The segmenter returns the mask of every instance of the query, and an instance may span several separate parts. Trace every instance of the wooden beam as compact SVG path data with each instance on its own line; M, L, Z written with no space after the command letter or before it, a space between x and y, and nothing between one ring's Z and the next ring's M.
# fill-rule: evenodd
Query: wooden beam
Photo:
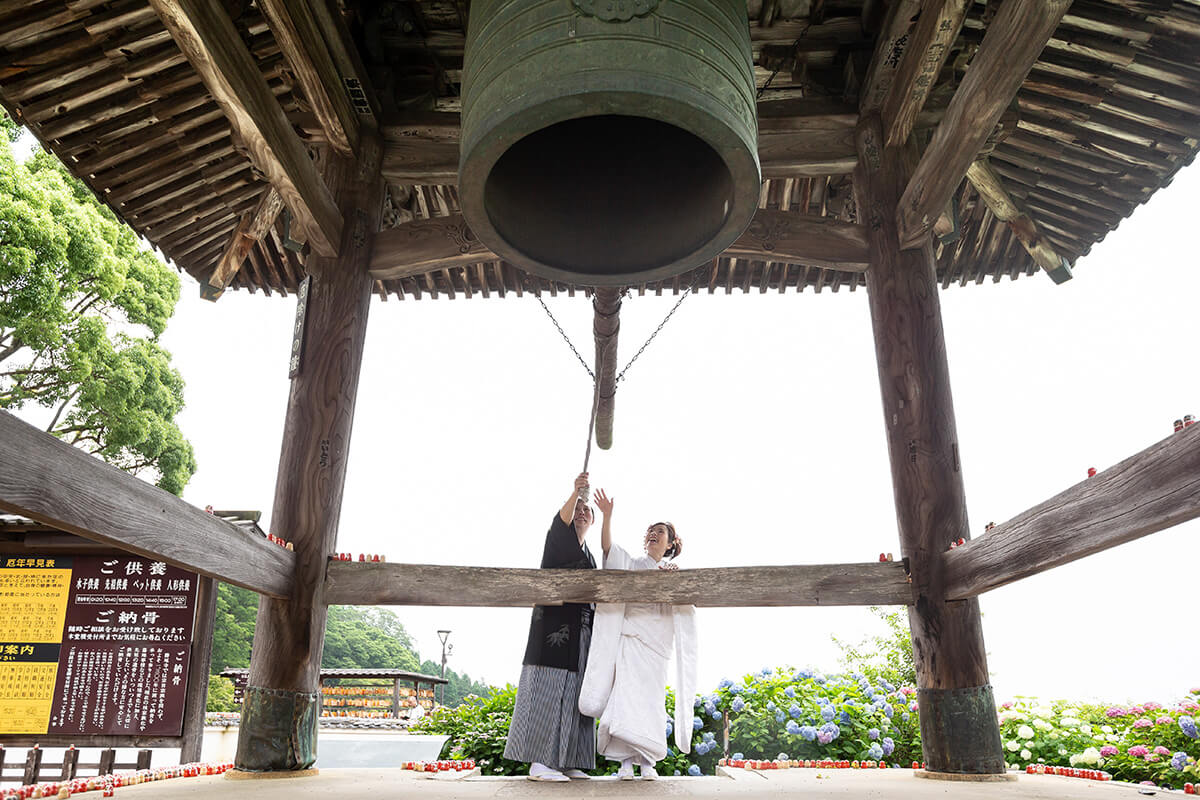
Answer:
M595 290L593 297L594 321L593 328L595 348L596 409L595 438L598 448L607 450L612 447L617 368L618 339L620 326L621 288L603 287Z
M760 209L747 229L723 255L734 257L807 265L853 272L865 272L868 261L865 227L830 218L808 216L795 212ZM394 280L425 274L436 270L498 260L496 256L478 241L460 215L410 221L378 233L369 269L375 280Z
M860 605L902 605L911 602L911 587L900 562L880 563L743 567L654 571L516 569L500 568L329 561L326 573L325 601L331 605L410 605L524 607L572 602L642 602L695 605L705 607L762 607Z
M1026 577L1200 517L1200 426L1194 426L1163 440L1001 524L963 546L945 553L946 596L951 599L969 598Z
M341 236L342 216L300 139L291 127L256 63L221 4L197 0L149 0L152 6L225 115L256 166L279 192L295 217L305 229L313 249L320 255L335 256Z
M1040 232L1036 223L1025 208L1007 192L1000 177L991 167L987 159L979 159L972 163L967 172L968 180L995 217L1006 224L1038 265L1044 269L1055 283L1060 284L1072 277L1071 265Z
M881 29L876 39L876 45L859 93L859 110L863 115L878 112L882 106L904 56L912 28L921 10L921 0L896 0L889 4Z
M218 291L205 293L204 297L215 301L238 273L254 245L264 237L274 223L283 206L282 196L271 186L264 192L256 208L243 216L216 268L207 281L210 287Z
M947 204L1013 98L1072 0L1005 0L989 26L963 80L905 189L897 209L898 233L903 247L917 247L926 239L932 226Z
M348 97L342 80L309 0L260 0L259 6L265 14L274 37L302 88L329 144L341 154L349 156L357 155L359 140L358 119Z
M970 0L925 0L887 92L881 111L886 140L889 145L901 145L906 141L927 98L936 81L962 25Z
M57 529L274 597L285 597L291 589L294 554L189 504L175 496L87 454L5 412L0 412L0 510L27 517Z

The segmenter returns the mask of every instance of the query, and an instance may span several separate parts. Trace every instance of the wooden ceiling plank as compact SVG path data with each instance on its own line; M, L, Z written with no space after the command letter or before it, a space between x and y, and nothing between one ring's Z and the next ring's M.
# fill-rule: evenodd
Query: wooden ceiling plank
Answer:
M331 146L345 155L354 156L358 153L360 136L358 119L347 95L345 87L318 24L309 0L259 0L259 6L266 16L273 34L298 81Z
M900 145L906 141L914 126L917 117L930 93L958 35L970 0L923 0L920 13L882 104L881 115L887 145Z
M1070 0L1006 0L986 29L982 42L931 141L909 181L896 211L902 247L914 247L924 241L933 225L1013 98L1070 4Z
M220 5L197 0L150 0L151 4L228 118L249 152L255 165L279 192L304 230L314 251L323 256L336 256L341 236L342 215L313 163L228 15Z

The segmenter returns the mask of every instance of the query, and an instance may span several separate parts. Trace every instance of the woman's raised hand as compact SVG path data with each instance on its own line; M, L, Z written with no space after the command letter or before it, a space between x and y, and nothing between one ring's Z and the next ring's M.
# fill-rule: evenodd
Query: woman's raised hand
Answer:
M595 501L602 514L606 517L611 514L614 504L613 499L608 496L603 489L597 489L595 496Z

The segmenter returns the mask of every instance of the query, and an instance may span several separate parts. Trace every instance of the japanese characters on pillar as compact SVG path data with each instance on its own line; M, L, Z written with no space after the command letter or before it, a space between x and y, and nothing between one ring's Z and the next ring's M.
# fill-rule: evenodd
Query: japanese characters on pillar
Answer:
M0 733L100 734L113 735L181 735L197 589L197 575L157 561L136 556L33 557L0 557Z

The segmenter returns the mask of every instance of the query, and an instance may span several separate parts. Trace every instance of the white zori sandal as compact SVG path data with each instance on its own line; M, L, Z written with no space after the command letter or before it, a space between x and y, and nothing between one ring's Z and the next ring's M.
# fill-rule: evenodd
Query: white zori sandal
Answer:
M527 778L532 781L555 782L566 782L570 780L567 776L557 770L536 762L530 765L530 771Z
M640 767L640 776L642 780L657 780L659 776L654 766L642 764Z
M569 780L590 780L591 776L579 769L569 769L561 771Z
M619 780L635 780L635 776L631 759L622 761L616 776Z

